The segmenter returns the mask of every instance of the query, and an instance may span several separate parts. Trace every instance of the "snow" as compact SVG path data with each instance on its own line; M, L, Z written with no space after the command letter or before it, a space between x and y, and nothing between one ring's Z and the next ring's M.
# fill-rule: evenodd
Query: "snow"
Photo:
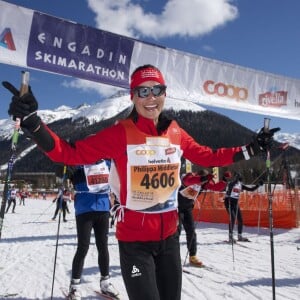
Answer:
M198 255L210 269L202 269L191 267L185 261L187 251L184 231L181 235L181 255L184 268L193 274L183 273L182 294L182 300L195 299L199 300L206 299L218 300L229 299L233 300L272 299L272 286L270 234L269 228L245 227L244 234L253 242L232 246L223 242L228 237L227 224L197 223ZM0 275L1 279L0 292L0 299L50 299L51 296L58 227L58 220L51 221L56 205L50 200L32 199L26 199L25 206L21 205L17 202L16 213L11 213L11 209L5 216L0 245ZM300 245L300 228L294 228L289 230L274 228L274 244L276 299L294 300L299 299L300 291L300 253L297 249ZM76 229L74 217L74 210L71 203L70 208L71 213L67 215L68 223L60 222L53 291L53 299L64 299L60 287L68 288L70 277L72 260L76 249ZM90 248L86 258L82 278L83 299L98 299L93 291L99 287L99 273L97 265L97 252L93 236ZM114 233L116 228L111 228L109 235L110 269L112 282L118 289L123 300L128 299L122 279L119 264L118 244ZM4 298L4 294L18 294L10 297Z

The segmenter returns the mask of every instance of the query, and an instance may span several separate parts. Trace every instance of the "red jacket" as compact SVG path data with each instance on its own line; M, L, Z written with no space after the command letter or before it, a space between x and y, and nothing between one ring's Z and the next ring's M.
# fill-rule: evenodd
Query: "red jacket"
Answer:
M121 205L125 205L127 192L127 156L126 152L127 146L125 126L119 123L77 142L72 146L60 138L48 128L47 129L52 136L55 142L54 149L46 153L53 161L60 162L68 165L87 164L91 164L103 158L110 158L114 160L118 173L120 181L120 201ZM178 215L176 210L163 213L153 213L149 214L125 209L123 221L117 222L116 238L122 241L157 241L166 238L175 233L177 229ZM223 166L232 164L234 154L241 151L241 147L221 148L215 151L208 147L200 145L189 135L184 130L180 128L180 146L184 157L194 163L204 167ZM152 120L139 116L136 126L141 131L149 136L158 136L157 130Z

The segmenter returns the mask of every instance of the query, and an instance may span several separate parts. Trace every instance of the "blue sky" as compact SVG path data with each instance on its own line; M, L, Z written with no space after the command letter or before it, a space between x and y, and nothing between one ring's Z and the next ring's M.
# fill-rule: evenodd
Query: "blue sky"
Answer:
M133 37L149 42L221 61L293 78L300 79L300 20L299 16L300 6L300 0L212 0L173 0L173 5L168 1L138 0L133 1L125 0L29 0L9 0L8 2L83 24L124 35ZM102 97L113 92L110 87L43 72L30 70L31 78L31 85L40 105L40 109L52 109L61 105L76 106L84 102L92 104L99 101ZM252 130L258 130L262 125L264 116L225 109L205 106L206 108L223 114ZM271 127L281 127L282 132L297 133L300 127L300 121L271 117ZM0 64L0 81L6 80L18 85L20 81L20 68L8 65ZM7 118L7 110L10 100L10 96L4 88L0 88L1 105L0 119ZM149 30L145 21L157 16L159 22Z

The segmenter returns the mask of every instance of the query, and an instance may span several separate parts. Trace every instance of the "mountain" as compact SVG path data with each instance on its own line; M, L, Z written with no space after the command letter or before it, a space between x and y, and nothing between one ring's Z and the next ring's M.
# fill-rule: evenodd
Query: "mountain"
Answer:
M94 104L96 105L83 104L75 108L73 108L66 106L61 106L54 110L39 110L39 115L45 123L50 124L63 119L67 119L71 118L73 122L74 121L84 118L88 120L90 124L96 123L105 120L112 118L116 116L120 113L131 107L132 104L129 98L128 94L118 97L112 97L104 100L99 103ZM189 101L187 110L187 102L171 99L167 97L165 105L165 109L172 109L176 111L185 110L197 112L204 111L205 109L198 105ZM11 119L0 120L0 141L10 139L13 131L13 127L14 123Z
M173 118L200 143L207 145L213 148L235 146L248 143L254 134L252 131L244 127L225 116L205 109L197 104L190 102L189 103L166 97L165 111ZM132 104L127 94L112 97L94 105L83 104L75 108L65 106L61 106L54 110L39 110L39 114L44 122L48 124L55 132L59 132L60 136L73 140L79 139L111 125L118 119L126 117L132 108ZM50 172L55 170L54 164L28 139L22 134L19 139L18 146L18 158L14 168L21 172L38 172L36 171ZM4 171L7 167L7 162L10 156L10 149L11 137L13 130L13 121L9 119L0 120L0 170ZM297 153L299 158L300 140L300 136L281 133L276 135L275 139L279 142L289 142L292 147L290 147L291 156L294 158Z
M54 110L39 110L39 114L45 123L50 124L65 119L71 119L73 122L79 119L87 119L90 124L96 123L115 117L120 113L131 107L131 101L127 94L119 97L112 97L94 105L83 104L75 108L72 108L64 105L59 107ZM175 111L183 111L202 112L206 110L202 107L192 102L185 102L167 97L165 107L167 109L171 109ZM292 146L300 150L300 133L291 134L287 133L279 132L275 134L275 140L282 143L288 142ZM11 138L14 122L10 119L2 119L0 122L0 143Z

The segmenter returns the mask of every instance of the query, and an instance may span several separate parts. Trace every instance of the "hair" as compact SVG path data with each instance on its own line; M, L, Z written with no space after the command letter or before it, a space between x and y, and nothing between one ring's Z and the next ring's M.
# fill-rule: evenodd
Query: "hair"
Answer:
M162 112L159 116L157 126L156 126L158 133L162 132L168 128L172 120L170 119ZM126 119L130 119L135 123L137 122L138 118L138 114L134 105L133 108L130 113L127 117Z

